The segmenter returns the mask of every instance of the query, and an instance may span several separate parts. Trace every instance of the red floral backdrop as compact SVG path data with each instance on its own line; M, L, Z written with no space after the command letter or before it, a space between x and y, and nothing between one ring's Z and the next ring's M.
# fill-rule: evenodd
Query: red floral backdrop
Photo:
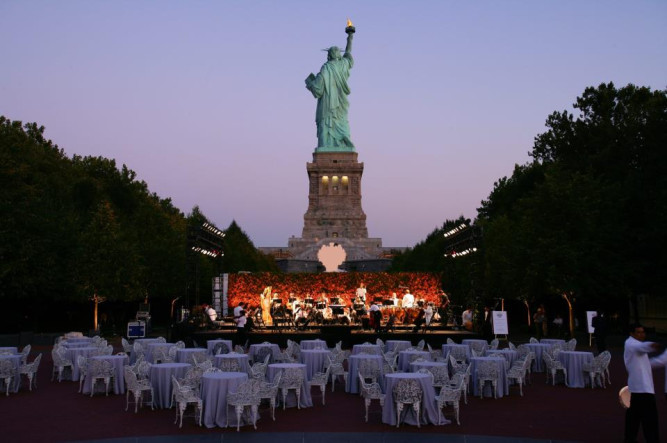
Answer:
M229 274L228 306L232 307L243 301L253 306L260 305L260 295L266 286L272 286L272 291L280 294L280 298L286 302L290 291L303 298L306 293L317 295L324 291L331 295L339 295L347 305L354 297L356 289L363 282L367 289L368 296L387 296L396 291L400 299L405 288L409 288L416 298L436 302L438 298L437 294L440 289L441 274L435 273L328 273L306 274L251 273L253 274Z

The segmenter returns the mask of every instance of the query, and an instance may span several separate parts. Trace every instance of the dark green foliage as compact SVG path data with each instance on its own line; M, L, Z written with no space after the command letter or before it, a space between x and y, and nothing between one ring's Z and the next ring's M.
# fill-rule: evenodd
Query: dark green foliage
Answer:
M184 294L194 278L186 247L186 225L207 219L195 208L188 219L169 201L149 192L147 183L136 180L136 175L124 165L119 169L114 161L100 157L67 157L59 147L43 137L44 128L31 123L25 125L0 116L0 300L6 308L0 315L0 328L11 332L20 329L49 330L85 329L92 326L92 304L88 299L96 292L108 300L100 308L101 323L113 324L119 330L135 312L138 303L148 296L159 322L166 323L171 300ZM210 279L220 271L220 263L199 255L201 261L198 276L207 286L202 292L210 295ZM273 262L259 255L248 240L249 248L237 241L232 248L239 250L237 260L242 262L246 253L264 266L252 270L269 270Z

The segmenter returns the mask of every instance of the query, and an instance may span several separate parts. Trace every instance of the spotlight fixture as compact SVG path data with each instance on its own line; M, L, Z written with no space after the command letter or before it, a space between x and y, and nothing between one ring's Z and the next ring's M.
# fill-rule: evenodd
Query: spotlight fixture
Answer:
M444 254L445 257L449 257L454 258L465 256L478 251L476 247L471 247L473 248L468 248L459 252L453 251L449 253Z

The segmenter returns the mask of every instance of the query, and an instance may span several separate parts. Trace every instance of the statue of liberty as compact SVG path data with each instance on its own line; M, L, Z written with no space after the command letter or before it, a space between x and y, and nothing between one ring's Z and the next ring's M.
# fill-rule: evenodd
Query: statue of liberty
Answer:
M347 80L354 61L351 53L353 36L355 29L348 19L348 25L345 30L348 36L345 52L342 56L340 48L333 46L327 49L327 59L317 76L311 73L305 81L306 87L318 101L316 113L316 119L318 143L317 151L354 151L354 146L350 138L350 132L348 118L348 109L349 105L347 97L350 92Z

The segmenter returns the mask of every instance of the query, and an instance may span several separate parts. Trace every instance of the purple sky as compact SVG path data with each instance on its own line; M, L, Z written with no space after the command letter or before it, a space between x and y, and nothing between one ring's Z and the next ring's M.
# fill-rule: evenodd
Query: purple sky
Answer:
M667 88L667 1L652 1L496 1L191 1L61 1L1 0L0 5L0 114L14 120L37 121L66 153L110 157L134 170L149 188L187 213L196 205L221 229L235 219L257 246L286 246L288 236L300 236L309 193L305 167L317 143L314 119L316 102L303 83L309 72L317 73L327 57L322 48L345 45L344 28L348 15L357 27L353 51L355 65L350 76L350 122L352 139L365 166L362 193L370 237L382 237L384 246L412 246L445 221L462 215L472 218L497 179L511 174L515 164L528 161L534 137L545 130L544 122L551 111L568 109L586 87L612 81L619 87L629 83L659 89Z

